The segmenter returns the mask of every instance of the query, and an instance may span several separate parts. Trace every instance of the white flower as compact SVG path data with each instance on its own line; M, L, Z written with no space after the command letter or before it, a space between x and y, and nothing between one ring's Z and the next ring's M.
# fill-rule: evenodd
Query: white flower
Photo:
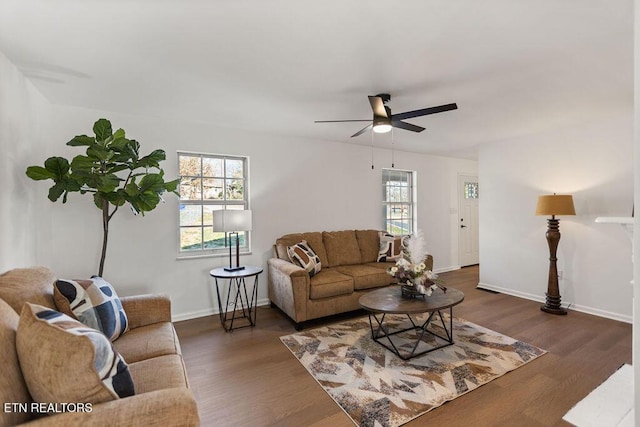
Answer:
M424 263L420 263L419 266L418 265L420 271L422 271L426 269L426 265Z
M396 266L390 268L390 273L391 275L395 275L397 273L398 269L399 268L395 267Z
M438 275L434 273L430 270L429 269L426 273L427 278L431 280L434 280L438 278Z
M405 267L405 268L409 266L410 265L409 261L404 258L397 259L396 266L401 267Z

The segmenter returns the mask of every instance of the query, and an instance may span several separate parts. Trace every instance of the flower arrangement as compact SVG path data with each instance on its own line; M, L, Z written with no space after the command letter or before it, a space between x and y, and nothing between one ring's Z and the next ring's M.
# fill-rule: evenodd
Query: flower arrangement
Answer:
M426 248L426 244L421 230L417 230L415 234L407 238L403 246L401 257L396 261L396 265L389 269L388 273L402 284L403 292L412 295L423 295L430 296L435 289L439 288L446 292L446 288L436 274L427 269L424 262L429 254Z

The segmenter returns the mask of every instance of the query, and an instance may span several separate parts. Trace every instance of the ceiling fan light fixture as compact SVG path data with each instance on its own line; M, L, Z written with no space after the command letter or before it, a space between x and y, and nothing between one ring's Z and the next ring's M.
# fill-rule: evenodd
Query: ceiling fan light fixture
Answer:
M377 133L387 133L391 131L392 127L391 123L389 119L385 117L375 117L373 123L373 131Z
M387 133L391 131L392 127L390 124L377 124L379 125L374 125L373 130L374 132L379 133Z

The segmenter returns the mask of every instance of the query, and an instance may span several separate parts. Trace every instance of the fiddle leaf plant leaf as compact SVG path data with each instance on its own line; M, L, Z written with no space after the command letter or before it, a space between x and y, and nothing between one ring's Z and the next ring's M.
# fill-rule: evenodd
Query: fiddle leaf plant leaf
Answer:
M143 177L140 182L139 186L141 192L145 192L150 191L157 193L162 193L164 190L164 182L163 178L161 174L151 173L153 174L148 174Z
M96 159L100 161L107 161L111 159L115 153L104 147L98 146L93 147L89 147L86 152L88 157Z
M146 167L144 168L152 167L159 168L159 162L166 160L166 154L164 150L158 149L147 155L139 159L137 163L137 167Z
M62 180L65 175L69 172L70 165L67 159L60 157L51 157L46 160L44 164L46 169L54 175L53 179L57 182Z
M65 192L63 184L59 182L55 184L49 189L48 196L49 200L53 202L57 201L61 195Z
M39 180L54 179L55 175L54 173L41 166L30 166L27 168L26 175L33 180Z
M173 193L179 196L179 194L177 190L178 185L180 180L178 179L171 181L167 182L166 181L164 186L166 191Z
M79 135L70 140L66 145L71 146L90 146L94 144L95 144L95 139L94 137L90 137L86 135Z
M121 128L120 128L113 133L113 137L114 141L116 140L125 138L125 131Z
M110 121L102 118L96 121L94 125L93 130L96 136L96 141L104 141L108 138L112 136L112 127Z

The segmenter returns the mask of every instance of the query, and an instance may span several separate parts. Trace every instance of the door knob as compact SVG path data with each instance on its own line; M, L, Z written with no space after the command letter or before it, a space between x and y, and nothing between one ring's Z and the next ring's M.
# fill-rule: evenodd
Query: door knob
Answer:
M463 224L461 224L460 228L466 228L467 226Z

